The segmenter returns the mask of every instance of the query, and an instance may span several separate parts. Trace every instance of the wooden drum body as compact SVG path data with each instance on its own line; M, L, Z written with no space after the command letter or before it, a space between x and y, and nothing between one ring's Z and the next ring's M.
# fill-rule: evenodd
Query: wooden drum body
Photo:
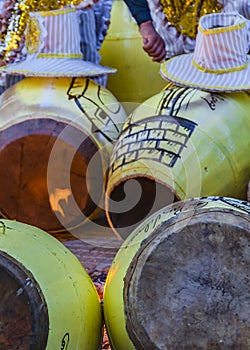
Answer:
M0 348L7 350L52 350L56 349L79 350L85 349L98 350L101 344L102 328L102 314L100 302L97 292L91 279L77 258L55 238L42 230L32 226L9 220L0 220L0 293L1 297L0 340Z
M249 278L250 256L249 252L250 234L250 203L226 197L202 197L204 198L189 199L167 206L149 217L131 233L120 248L110 268L104 291L104 318L113 350L153 350L166 349L177 350L182 349L205 350L248 349L250 338L249 294L250 282Z
M41 228L50 232L60 232L83 223L86 218L91 219L100 215L106 178L106 171L113 145L124 122L126 114L120 104L108 90L85 78L32 78L24 79L10 88L1 95L0 116L0 180L1 184L0 209L2 216L8 219L15 219Z
M126 236L140 222L148 215L164 206L187 198L205 196L227 196L246 200L247 186L250 176L249 158L250 140L249 135L250 121L249 117L250 97L249 92L227 93L211 93L189 88L181 88L171 85L168 88L147 100L131 113L113 149L107 186L107 195L106 210L110 225L122 236Z

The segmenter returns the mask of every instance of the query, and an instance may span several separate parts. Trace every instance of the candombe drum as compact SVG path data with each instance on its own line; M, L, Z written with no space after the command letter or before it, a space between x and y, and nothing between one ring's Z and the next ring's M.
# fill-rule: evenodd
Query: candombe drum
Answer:
M0 180L2 187L0 198L0 210L2 217L9 219L15 219L40 228L48 232L60 232L97 217L102 213L103 190L106 179L106 170L113 145L126 117L125 111L113 95L105 88L86 78L41 78L29 77L12 86L1 95L0 108L1 119L0 124Z
M8 350L50 350L59 349L76 350L89 349L96 350L100 348L102 332L102 317L100 301L96 290L92 281L80 262L63 244L44 231L33 226L10 220L2 219L0 223L0 277L1 314L0 325L1 329L0 338L0 348Z
M107 87L117 98L120 102L129 102L140 103L144 101L148 98L157 93L166 85L166 81L159 75L160 64L152 60L142 48L142 38L139 32L138 26L132 16L125 2L121 0L114 0L111 12L111 22L107 34L100 50L101 60L101 64L116 68L118 72L108 77Z
M110 224L119 236L125 237L140 222L148 215L166 205L186 198L217 195L222 196L228 196L246 200L247 186L250 176L249 158L248 154L250 145L249 131L250 123L249 118L250 96L248 92L228 93L211 93L190 88L182 88L170 85L163 91L145 101L130 114L116 143L111 156L107 188L106 212Z
M104 318L112 349L117 350L127 350L192 349L196 350L227 349L249 349L250 334L249 291L250 284L249 277L250 257L249 253L250 233L250 203L228 197L203 197L180 201L165 207L153 214L137 227L123 243L113 261L107 277L104 293Z

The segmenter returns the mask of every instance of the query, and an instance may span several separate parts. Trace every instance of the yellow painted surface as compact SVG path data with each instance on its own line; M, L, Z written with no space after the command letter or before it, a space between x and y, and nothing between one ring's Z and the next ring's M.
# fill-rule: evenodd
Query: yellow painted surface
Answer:
M128 179L143 176L153 179L171 189L180 200L200 196L229 196L246 200L247 186L250 177L249 157L250 143L249 131L250 127L249 111L250 105L250 92L224 93L214 94L189 88L180 88L172 86L148 99L133 111L128 118L113 150L107 188L107 199L119 183ZM107 201L106 211L109 218L108 199Z
M178 217L179 214L181 222L181 213L185 214L185 218L195 216L202 208L202 212L231 210L230 211L245 215L250 215L250 206L242 201L230 198L207 197L209 198L191 199L168 206L160 210L149 217L133 231L123 243L114 259L108 274L104 291L104 318L106 326L110 339L113 350L136 350L126 330L126 318L124 312L124 302L123 298L124 278L131 262L144 240L148 237L162 225L166 228L166 222L171 223L171 219ZM184 219L184 224L187 222Z
M125 110L111 92L107 89L86 78L63 78L29 77L17 83L4 92L0 97L0 132L7 129L11 126L30 120L48 119L64 123L82 131L83 136L89 137L97 149L101 159L103 169L104 181L106 181L105 176L114 142L117 138L127 117ZM100 202L95 202L96 198L92 198L98 208L88 218L94 218L100 215L103 211L104 205L101 197ZM100 197L104 196L104 184L100 186ZM67 134L67 127L61 132ZM88 187L93 188L91 180ZM48 174L49 179L54 174ZM50 159L54 159L52 153ZM79 211L78 206L75 211ZM53 137L53 130L51 130L52 135Z
M55 238L41 230L35 227L14 221L8 220L0 220L0 250L8 254L29 270L38 284L43 294L48 308L49 324L49 329L48 340L46 350L62 349L62 341L65 334L69 333L69 342L66 350L95 350L99 349L102 332L102 315L100 301L94 285L90 277L77 258Z
M1 117L0 124L0 130L21 122L30 118L34 119L45 118L49 118L70 123L87 133L100 148L106 146L109 152L112 148L111 142L116 139L124 123L127 116L121 105L109 90L98 85L94 82L85 78L66 78L28 77L12 86L0 96L0 113Z
M101 64L111 66L119 70L116 74L108 76L107 88L122 102L130 102L139 103L159 92L166 85L166 81L161 77L159 72L160 68L160 64L156 62L152 62L151 58L147 54L142 48L142 38L139 32L137 24L131 15L127 6L123 0L114 0L111 15L111 23L104 41L100 50Z

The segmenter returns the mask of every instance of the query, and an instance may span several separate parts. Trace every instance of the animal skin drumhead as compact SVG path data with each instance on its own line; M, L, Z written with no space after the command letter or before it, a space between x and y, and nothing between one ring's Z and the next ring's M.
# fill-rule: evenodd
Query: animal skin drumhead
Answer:
M250 288L249 273L250 252L249 247L249 215L222 208L204 210L200 209L192 212L176 213L174 217L164 222L144 240L132 260L125 276L124 289L124 300L126 319L126 327L129 335L137 349L157 350L162 349L242 349L247 350L250 343L250 333L249 292Z

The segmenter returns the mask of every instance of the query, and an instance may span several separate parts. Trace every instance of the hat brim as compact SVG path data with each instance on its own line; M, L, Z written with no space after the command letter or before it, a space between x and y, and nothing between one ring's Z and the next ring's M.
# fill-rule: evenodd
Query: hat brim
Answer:
M247 56L248 61L248 65L245 69L233 72L218 74L208 72L204 72L197 69L192 63L193 58L193 54L184 54L170 59L165 62L161 64L160 74L166 79L171 82L175 83L177 85L196 88L202 90L216 92L229 92L250 90L250 56Z
M40 59L26 60L1 67L0 71L10 74L27 76L56 77L91 77L104 75L118 72L116 69L103 66L79 59L64 59L62 58L58 59L42 58L38 58Z

